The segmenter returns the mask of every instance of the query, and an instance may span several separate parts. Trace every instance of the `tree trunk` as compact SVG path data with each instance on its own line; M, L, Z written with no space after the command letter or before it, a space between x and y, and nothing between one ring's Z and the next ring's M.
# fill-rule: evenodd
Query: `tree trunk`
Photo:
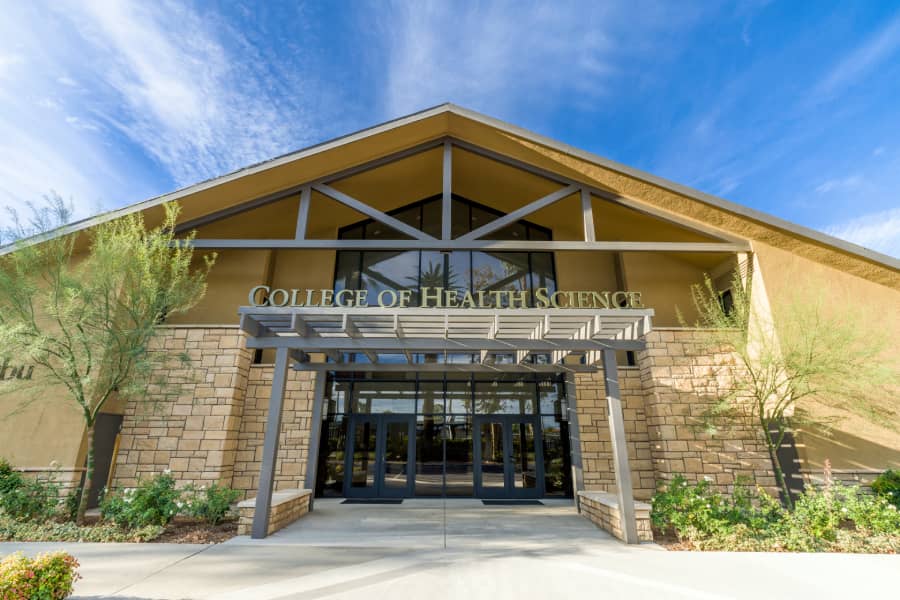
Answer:
M778 459L777 452L778 448L784 437L784 426L779 423L776 434L776 439L773 439L769 426L765 427L767 447L773 467L777 485L781 491L782 499L782 503L789 509L793 509L793 502L789 487Z
M87 454L85 476L77 512L76 523L80 525L84 524L86 511L88 507L88 501L92 484L93 473L94 469L94 437L96 421L91 421L87 427Z

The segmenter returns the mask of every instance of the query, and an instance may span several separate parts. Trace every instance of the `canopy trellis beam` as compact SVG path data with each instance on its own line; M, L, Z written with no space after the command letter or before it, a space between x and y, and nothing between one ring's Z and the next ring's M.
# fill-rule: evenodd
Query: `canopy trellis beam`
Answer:
M447 241L434 238L429 236L429 240L356 240L352 239L340 240L308 239L304 240L286 239L195 239L192 244L193 248L226 249L298 249L369 250L410 250L414 249L433 250L537 251L593 251L616 252L675 252L698 253L729 253L750 252L750 242L731 243L727 242L642 242L598 241L592 242L572 241L476 240L458 238Z

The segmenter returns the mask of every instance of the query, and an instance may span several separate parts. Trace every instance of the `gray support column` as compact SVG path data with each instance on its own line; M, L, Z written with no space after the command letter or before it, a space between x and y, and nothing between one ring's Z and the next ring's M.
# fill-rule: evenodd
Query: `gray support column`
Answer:
M569 427L569 435L573 490L576 507L580 511L580 505L578 492L584 490L583 466L581 452L581 434L577 410L575 374L568 371L565 376L565 391L568 408L567 415Z
M277 348L276 356L263 449L263 453L251 535L252 539L261 539L267 537L276 462L282 416L282 409L285 392L289 355L289 348Z
M625 537L625 542L629 544L639 543L637 531L631 474L629 465L619 384L615 349L603 349L602 356L612 449L621 527Z
M325 386L327 375L325 371L315 372L314 394L311 414L310 433L305 481L305 488L312 491L309 502L309 511L313 510L317 474L318 454L320 443Z

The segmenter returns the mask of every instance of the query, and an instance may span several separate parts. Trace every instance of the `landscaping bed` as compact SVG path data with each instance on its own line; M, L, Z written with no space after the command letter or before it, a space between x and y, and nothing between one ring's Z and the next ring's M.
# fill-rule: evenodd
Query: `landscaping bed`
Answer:
M900 497L893 482L900 481L900 474L888 471L873 488L876 494L865 493L855 486L846 486L832 480L826 470L825 485L821 488L810 487L796 499L784 505L759 488L740 483L736 484L731 497L725 497L712 491L705 480L692 485L678 475L653 497L651 514L655 542L669 550L783 552L827 552L900 554Z
M61 499L58 486L51 480L42 481L23 478L0 458L0 541L111 542L145 542L210 544L223 542L237 534L237 516L232 507L240 494L236 491L216 484L178 487L170 473L165 472L142 481L137 487L104 493L99 516L86 516L77 524L78 499L74 495Z

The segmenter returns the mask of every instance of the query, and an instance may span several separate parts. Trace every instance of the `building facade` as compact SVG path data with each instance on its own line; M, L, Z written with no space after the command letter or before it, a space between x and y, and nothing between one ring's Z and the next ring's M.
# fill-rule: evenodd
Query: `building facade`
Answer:
M772 461L756 428L733 427L713 434L699 426L701 416L717 399L717 366L729 357L703 351L705 331L694 328L690 288L708 274L726 297L734 271L752 282L754 305L773 314L801 276L827 292L833 303L875 313L897 334L900 274L896 260L639 172L458 107L445 105L289 155L123 210L142 211L149 225L159 218L165 200L181 204L180 232L196 231L196 252L218 252L202 304L160 326L156 344L191 356L190 368L159 374L178 382L178 394L161 389L153 405L112 402L98 432L98 486L132 487L143 477L168 469L183 483L223 483L251 498L268 490L310 489L315 497L401 498L405 497L564 498L586 491L617 494L618 502L649 500L658 483L681 473L729 492L739 476L773 487ZM845 477L860 479L900 463L900 436L842 413L843 423L830 432L798 430L784 459L800 482L828 460ZM0 424L0 454L22 468L39 471L55 460L76 481L85 452L80 416L50 402L31 405ZM0 378L27 378L30 367L8 357ZM85 230L122 210L76 226Z

